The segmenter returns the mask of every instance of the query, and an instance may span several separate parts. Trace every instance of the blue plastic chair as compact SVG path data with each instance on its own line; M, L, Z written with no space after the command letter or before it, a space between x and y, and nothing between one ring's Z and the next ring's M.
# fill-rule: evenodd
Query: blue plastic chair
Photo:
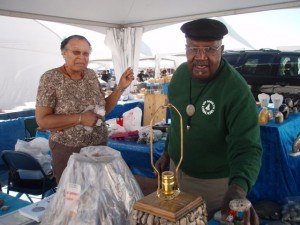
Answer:
M9 171L8 181L7 186L7 195L11 191L20 192L17 196L19 198L24 193L32 203L33 202L29 195L41 195L41 199L47 196L44 194L52 190L52 194L56 192L57 183L54 177L50 178L46 175L42 168L40 164L34 157L27 153L19 151L3 150L1 156Z

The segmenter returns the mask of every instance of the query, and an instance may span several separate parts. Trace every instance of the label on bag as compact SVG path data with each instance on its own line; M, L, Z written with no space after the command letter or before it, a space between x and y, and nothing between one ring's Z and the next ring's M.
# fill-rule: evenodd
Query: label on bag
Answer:
M70 217L73 217L77 215L79 201L81 189L81 186L78 184L71 183L67 183L65 192L66 204L66 208L68 209L68 213Z

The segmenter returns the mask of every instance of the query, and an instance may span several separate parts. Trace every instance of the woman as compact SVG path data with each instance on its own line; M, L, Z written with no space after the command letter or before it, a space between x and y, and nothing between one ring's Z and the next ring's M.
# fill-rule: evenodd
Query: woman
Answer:
M102 90L96 74L93 70L87 68L91 51L91 45L85 37L78 35L72 35L61 42L61 53L66 63L60 67L52 69L44 73L41 77L36 100L36 118L40 128L50 130L51 133L49 142L52 153L52 163L54 175L58 183L69 158L72 153L78 153L82 147L100 145L105 145L107 140L108 134L107 128L104 123L99 123L98 119L103 120L103 116L99 115L98 109L102 109L107 115L115 107L122 93L131 83L134 78L133 72L131 68L127 68L121 77L118 85L112 93L106 98L103 90Z

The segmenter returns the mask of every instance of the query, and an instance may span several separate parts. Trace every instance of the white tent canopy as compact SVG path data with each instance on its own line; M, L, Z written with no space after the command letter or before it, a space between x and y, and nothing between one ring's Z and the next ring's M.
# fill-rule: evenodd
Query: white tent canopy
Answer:
M112 57L115 67L115 74L121 74L125 69L129 67L133 67L135 74L137 71L137 67L139 59L140 47L142 36L142 28L132 28L120 29L112 28L108 30L105 41L106 45L109 46L112 51ZM129 87L126 91L129 93Z
M131 0L113 0L109 1L103 0L91 0L87 1L75 0L68 0L64 1L58 0L45 1L33 0L26 0L26 4L21 0L8 1L6 0L0 0L0 15L20 17L51 21L60 22L93 27L98 31L102 30L105 34L107 28L143 27L145 31L171 24L177 23L201 17L211 17L240 14L251 12L287 8L294 8L300 6L300 2L293 0L229 0L225 1L213 0L207 1L183 0L154 0L150 1L146 0L141 0L137 1Z
M1 76L0 94L2 99L0 103L0 109L9 109L26 101L34 101L35 99L38 77L47 69L58 66L63 63L58 47L63 37L55 35L45 24L36 20L41 20L66 23L99 32L104 35L99 42L103 42L105 37L113 56L113 62L116 71L123 71L125 67L130 66L137 72L139 53L144 48L141 44L142 34L153 29L197 18L232 15L250 12L261 11L276 9L300 7L300 1L288 0L250 0L240 1L234 0L222 1L212 0L208 2L189 0L183 1L179 0L151 1L114 0L110 1L98 0L91 0L87 2L76 0L69 0L63 1L57 0L47 1L27 0L25 5L21 0L10 1L0 0L0 15L1 33L9 36L1 35L1 59L6 68L0 68ZM116 55L116 51L122 52L122 63ZM24 20L20 22L16 17L29 18L34 20ZM25 45L20 47L20 42ZM124 44L126 39L128 43Z
M57 35L36 21L34 20L23 20L16 18L4 17L0 17L1 37L0 47L1 51L0 56L1 61L0 74L1 74L0 93L1 98L0 103L0 109L10 109L16 106L24 104L24 100L31 101L35 98L39 79L37 78L37 74L40 75L45 72L45 68L51 68L58 65L62 65L63 61L58 46L61 40ZM27 32L29 26L35 33ZM32 39L32 35L37 37Z

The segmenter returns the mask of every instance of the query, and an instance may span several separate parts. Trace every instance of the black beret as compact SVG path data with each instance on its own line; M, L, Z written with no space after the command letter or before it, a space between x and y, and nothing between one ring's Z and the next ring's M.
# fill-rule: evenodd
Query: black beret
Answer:
M199 19L192 21L186 23L181 26L181 31L186 34L184 35L187 37L193 40L221 40L225 34L226 35L228 31L225 25L221 22L217 20L212 19L202 18L203 19Z

